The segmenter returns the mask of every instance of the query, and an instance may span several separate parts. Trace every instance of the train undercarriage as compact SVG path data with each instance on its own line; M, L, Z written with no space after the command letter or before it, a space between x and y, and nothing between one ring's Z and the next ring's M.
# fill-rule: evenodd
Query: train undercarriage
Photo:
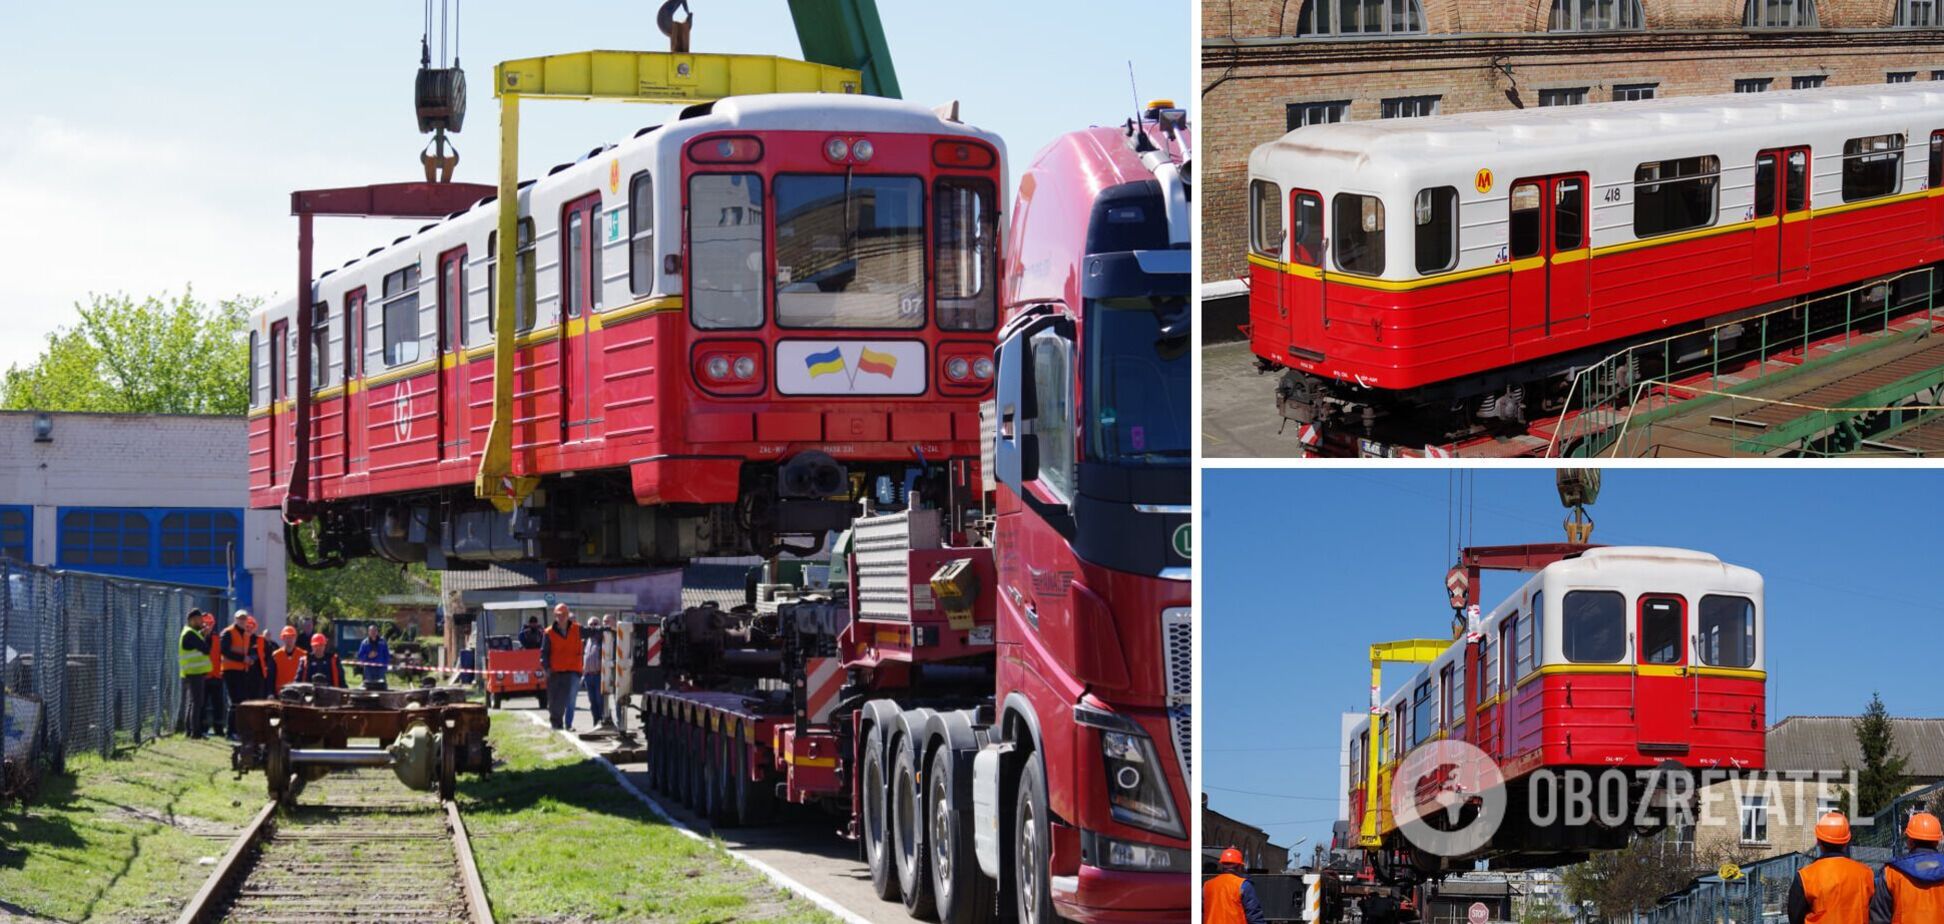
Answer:
M900 509L915 491L931 498L950 495L945 462L840 462L820 451L805 451L780 462L744 462L734 503L640 504L628 468L588 471L546 477L524 503L505 513L474 497L471 485L457 485L421 492L318 503L316 548L307 550L294 525L285 529L293 561L303 567L328 567L369 554L397 563L420 563L433 570L478 570L496 562L544 562L553 566L678 565L702 556L806 554L819 550L828 534L847 527L861 499L868 498L881 509Z
M1770 353L1802 343L1805 332L1838 333L1865 323L1878 326L1887 317L1926 309L1944 292L1944 273L1932 272L1937 288L1927 285L1923 274L1906 274L1896 281L1877 280L1721 315L1678 328L1599 345L1406 390L1368 388L1351 381L1316 375L1257 357L1259 372L1282 372L1275 391L1277 408L1286 425L1311 426L1318 443L1355 443L1356 439L1406 446L1526 432L1529 423L1566 413L1575 376L1632 347L1667 340L1665 349L1634 350L1601 387L1625 391L1640 383L1670 380L1701 372L1724 359L1753 360L1765 347ZM1853 301L1838 297L1849 290L1860 293ZM1852 320L1867 315L1869 323Z

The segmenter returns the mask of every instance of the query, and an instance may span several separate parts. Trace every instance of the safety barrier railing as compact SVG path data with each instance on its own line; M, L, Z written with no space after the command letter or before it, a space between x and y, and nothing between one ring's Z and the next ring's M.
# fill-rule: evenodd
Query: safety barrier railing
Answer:
M138 744L175 732L182 705L177 650L185 616L192 608L224 614L234 601L221 589L61 570L0 558L0 691L0 801L32 794L44 772L63 770L68 757L89 752L110 757L118 747Z
M1656 418L1691 401L1747 399L1737 391L1776 380L1777 375L1798 373L1856 353L1865 339L1871 348L1933 330L1937 322L1939 281L1933 267L1925 267L1803 302L1626 347L1573 374L1547 450L1548 457L1590 457L1622 454L1627 447L1647 445ZM1842 346L1823 357L1810 358L1816 346ZM1913 321L1903 331L1892 331L1902 321Z

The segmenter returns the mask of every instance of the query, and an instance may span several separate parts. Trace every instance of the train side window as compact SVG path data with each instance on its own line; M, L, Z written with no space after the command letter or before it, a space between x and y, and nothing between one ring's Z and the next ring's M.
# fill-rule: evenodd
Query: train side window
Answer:
M1417 685L1413 696L1411 745L1414 747L1432 735L1434 719L1431 689L1431 684L1428 680Z
M1561 639L1563 655L1567 661L1575 663L1618 663L1624 659L1626 652L1627 625L1624 596L1615 591L1570 591L1564 595L1561 617Z
M1567 178L1555 182L1554 236L1554 251L1566 251L1577 250L1584 246L1584 236L1586 196L1583 179Z
M1482 666L1479 678L1479 701L1482 706L1497 695L1500 671L1499 665L1500 647L1488 633L1480 642L1481 660Z
M1293 207L1292 249L1291 262L1311 267L1320 266L1323 258L1324 229L1322 201L1312 193L1298 193L1295 197Z
M991 330L996 325L996 295L993 274L996 261L997 217L996 196L992 182L981 178L958 177L939 180L935 187L934 273L937 296L937 325L943 330Z
M1409 732L1409 716L1405 702L1400 702L1396 707L1393 714L1393 732L1391 736L1392 746L1391 750L1393 759L1401 758L1408 748L1406 744L1406 736Z
M1927 188L1936 189L1944 185L1944 132L1937 132L1932 135L1930 143Z
M689 180L689 303L693 324L700 329L746 329L762 326L766 271L764 256L765 221L761 178L754 174L697 174Z
M1685 661L1686 637L1683 601L1679 597L1663 596L1648 596L1641 599L1640 642L1640 664L1669 665L1681 664Z
M1776 156L1772 153L1764 153L1758 156L1755 167L1753 217L1769 217L1775 214L1775 200Z
M265 377L260 373L260 366L264 360L259 333L253 330L249 336L249 390L251 407L263 407L266 403L264 392Z
M1447 186L1420 190L1416 195L1414 214L1416 229L1416 268L1419 274L1433 274L1451 269L1456 263L1458 251L1458 194L1455 188Z
M417 361L420 349L419 300L420 267L415 263L388 274L383 278L382 297L384 360L387 366L397 366Z
M1381 276L1385 266L1385 214L1383 202L1375 196L1339 192L1334 198L1335 260L1339 270L1360 275Z
M1634 229L1636 237L1645 238L1709 226L1716 222L1719 172L1719 159L1711 155L1639 164L1636 170L1634 196Z
M654 215L653 207L652 174L643 171L634 175L630 182L628 211L630 227L629 250L631 292L639 297L652 293L655 276Z
M536 321L536 304L533 281L535 267L532 220L526 217L517 224L518 231L515 273L515 300L519 308L515 329L521 333L531 331ZM497 232L491 232L487 244L487 324L489 331L496 331Z
M1698 628L1701 661L1710 666L1737 668L1751 668L1755 662L1756 628L1754 603L1749 598L1727 595L1706 595L1701 598L1698 616Z
M346 294L344 316L345 340L343 346L344 361L343 376L346 381L360 376L362 367L359 345L363 332L363 320L365 313L366 289L359 287Z
M578 208L568 212L564 240L566 251L560 269L560 284L561 302L566 318L579 317L581 312L581 301L577 287L578 273L584 264L587 247L585 239L584 212Z
M1519 183L1513 187L1509 197L1509 255L1512 260L1534 256L1540 252L1542 239L1541 202L1539 186L1534 183Z
M467 254L465 246L461 246L441 256L439 267L439 288L440 312L445 324L445 341L441 348L448 351L461 349L467 341L470 313L467 298Z
M1795 150L1788 154L1785 178L1784 203L1785 211L1792 213L1806 208L1808 204L1809 178L1809 153L1804 150Z
M1543 641L1543 594L1535 594L1531 601L1531 611L1524 624L1524 631L1521 641L1520 663L1519 676L1522 678L1538 668L1544 660Z
M1455 685L1454 665L1448 664L1442 668L1440 676L1439 699L1441 706L1441 724L1447 727L1453 726L1462 721L1462 711L1455 699L1455 694L1462 696L1462 680L1457 680Z
M1514 691L1519 674L1519 616L1515 613L1506 618L1500 628L1501 663L1505 673L1500 687L1509 695Z
M1842 195L1844 203L1892 195L1900 190L1904 135L1888 134L1849 139L1845 142L1842 173Z
M1452 664L1453 675L1451 686L1453 701L1447 704L1447 710L1450 715L1448 723L1453 726L1461 725L1466 719L1465 705L1467 674L1464 659L1462 655Z
M1282 259L1283 232L1280 188L1276 184L1262 180L1253 180L1250 185L1250 215L1252 248L1255 253L1277 259Z

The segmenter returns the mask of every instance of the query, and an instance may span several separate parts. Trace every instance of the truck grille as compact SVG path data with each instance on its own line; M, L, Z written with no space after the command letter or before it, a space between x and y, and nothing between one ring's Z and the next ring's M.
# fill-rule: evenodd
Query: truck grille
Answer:
M1193 658L1192 635L1192 613L1190 607L1175 607L1164 610L1162 616L1167 678L1169 724L1184 783L1191 784L1192 752L1192 668Z

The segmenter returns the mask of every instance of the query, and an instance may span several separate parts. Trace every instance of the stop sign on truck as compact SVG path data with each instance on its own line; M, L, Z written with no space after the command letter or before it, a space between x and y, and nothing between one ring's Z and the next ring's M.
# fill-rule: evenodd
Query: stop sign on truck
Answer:
M1473 902L1468 909L1467 918L1468 924L1487 924L1490 918L1490 912L1488 906L1482 902Z

